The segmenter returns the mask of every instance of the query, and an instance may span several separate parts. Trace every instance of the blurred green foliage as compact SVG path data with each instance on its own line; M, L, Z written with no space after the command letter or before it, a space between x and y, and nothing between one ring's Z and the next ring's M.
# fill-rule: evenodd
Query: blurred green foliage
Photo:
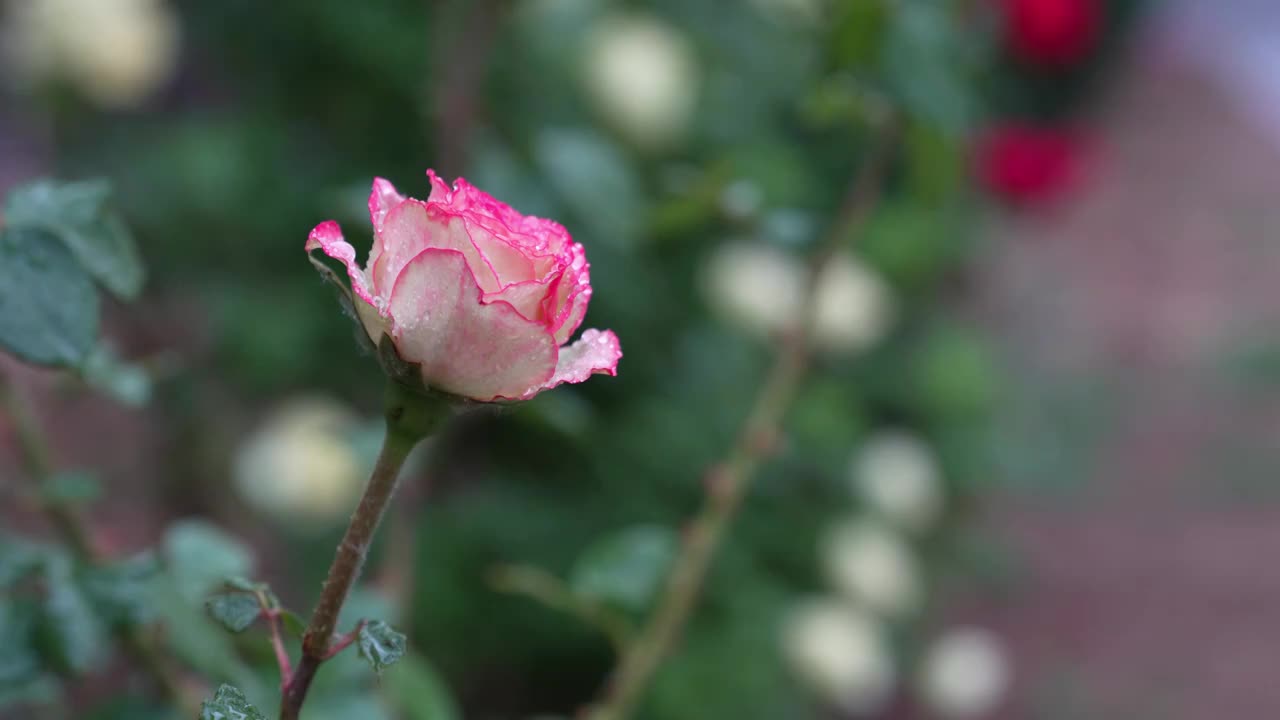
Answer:
M398 612L409 632L407 661L387 671L384 688L411 718L447 718L456 713L422 654L437 665L471 717L572 714L602 682L612 659L605 639L572 619L495 589L485 580L492 566L513 563L542 567L630 611L644 611L680 525L699 505L704 470L724 454L750 405L773 348L712 314L699 277L718 246L745 238L803 256L826 230L866 152L872 128L891 107L906 114L902 147L867 231L846 244L889 284L896 310L890 334L864 354L820 356L790 416L783 451L762 473L712 573L704 602L679 654L663 669L645 710L646 718L764 720L805 715L813 703L780 665L776 621L797 596L821 587L814 540L825 520L858 507L847 480L849 455L868 432L886 426L908 426L937 445L956 514L988 474L986 418L1000 381L989 352L961 309L977 213L968 186L964 137L982 115L979 75L990 61L990 39L960 0L785 2L524 0L226 1L181 4L184 66L176 84L144 110L103 114L72 100L43 106L55 130L60 176L111 175L151 271L143 302L181 302L183 331L202 341L175 349L189 361L155 398L176 437L219 438L237 431L193 399L220 395L255 408L299 389L324 388L370 410L380 398L377 364L357 351L348 323L302 254L307 230L324 219L337 219L357 249L370 237L364 203L372 176L386 176L408 195L426 195L425 168L462 176L523 212L556 218L587 247L595 290L586 326L615 329L626 353L616 377L558 389L510 411L474 418L440 438L431 454L432 498L418 514L413 593ZM696 99L679 140L658 148L635 145L585 90L583 74L594 29L620 15L654 17L691 47ZM251 573L250 550L207 525L183 523L170 531L163 545L170 569L153 596L177 655L215 682L234 682L249 698L222 693L212 706L271 703L272 660L219 632L198 607L226 577ZM384 717L387 710L369 709L367 676L342 673L344 658L323 670L312 717ZM277 590L306 604L327 564L333 537L292 539L304 548L264 548L299 587ZM197 441L166 472L217 486L198 488L200 510L225 512L223 478L187 472L200 458ZM55 574L49 589L66 614L82 607ZM609 536L630 525L647 534L636 547ZM215 616L240 628L252 619L221 604ZM952 525L946 523L922 543L945 548ZM141 717L119 702L94 717ZM69 647L67 666L89 660Z

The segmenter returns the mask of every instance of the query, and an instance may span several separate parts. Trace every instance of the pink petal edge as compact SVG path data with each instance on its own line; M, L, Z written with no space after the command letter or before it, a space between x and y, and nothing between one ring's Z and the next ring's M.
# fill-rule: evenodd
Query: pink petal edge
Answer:
M591 375L598 374L616 376L618 362L622 356L619 340L614 332L610 330L589 329L584 331L579 340L571 345L560 348L559 356L553 377L542 385L531 388L517 399L528 399L542 391L551 389L563 383L577 384L587 380Z
M549 258L559 256L573 241L564 226L552 220L523 214L460 177L450 186L432 170L428 168L427 175L433 191L426 202L454 213L462 214L498 239L531 258ZM533 238L534 245L520 241L525 238Z
M390 181L380 177L375 177L368 202L368 207L372 224L376 232L381 230L384 219L391 210L406 200L405 196L401 195Z
M329 220L318 225L310 232L304 248L308 253L320 248L327 256L340 261L345 265L350 278L353 291L361 298L372 306L378 307L370 290L366 276L356 259L356 251L342 236L339 224L335 221ZM385 309L378 308L380 314L385 316Z

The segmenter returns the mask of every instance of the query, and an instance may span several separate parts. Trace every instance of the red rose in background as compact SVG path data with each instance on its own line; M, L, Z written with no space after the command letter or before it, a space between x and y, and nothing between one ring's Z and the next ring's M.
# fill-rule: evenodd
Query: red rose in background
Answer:
M1077 62L1091 50L1097 39L1101 25L1102 11L1100 0L1002 0L1006 26L1007 41L1012 51L1021 58L1038 65L1065 66Z
M993 127L980 136L975 147L975 171L980 182L992 193L1007 201L1018 203L1035 203L1054 199L1070 189L1078 178L1081 167L1081 142L1074 133L1058 128L1047 128L1018 123L1009 123Z

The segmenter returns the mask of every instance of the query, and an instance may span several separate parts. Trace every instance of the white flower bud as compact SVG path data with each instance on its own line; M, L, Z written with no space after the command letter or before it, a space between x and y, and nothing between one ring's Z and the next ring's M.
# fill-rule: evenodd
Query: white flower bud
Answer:
M888 287L876 273L864 264L848 254L838 254L829 261L817 281L814 315L811 320L814 344L821 349L837 353L854 353L868 348L881 339L890 326L893 314L893 299Z
M806 601L794 608L784 622L782 636L782 650L785 659L800 680L826 702L849 713L871 713L881 708L887 702L895 680L895 664L881 628L875 619L840 601L830 598L814 598Z
M656 18L636 15L619 15L603 20L589 36L583 64L587 91L603 115L632 142L641 147L652 149L670 145L682 136L692 115L697 98L697 62L687 40L676 30Z
M4 24L6 53L17 81L34 84L60 79L71 82L92 101L105 107L115 108L135 106L171 77L175 69L179 34L177 19L169 7L158 0L10 0Z
M784 329L795 319L803 300L804 270L792 255L768 245L757 243L731 243L719 246L709 259L703 273L702 284L712 309L730 324L755 336L766 338Z
M957 720L988 715L998 706L1007 690L1010 680L1010 672L1007 658L999 640L991 632L978 628L957 628L949 631L935 641L926 654L921 668L920 689L922 700L938 717Z
M900 431L881 431L871 436L854 453L850 463L850 476L856 492L861 495L873 510L898 527L915 532L926 530L936 522L941 513L944 502L943 489L938 461L931 448L915 435Z
M913 553L900 536L881 524L866 519L855 519L840 523L827 530L821 539L820 559L830 582L843 594L852 600L863 603L876 612L887 617L901 617L920 608L923 593L920 575Z
M245 501L257 510L281 520L327 523L346 517L355 505L368 470L367 463L353 444L358 425L356 417L343 406L327 398L303 397L285 402L273 411L246 440L238 451L234 465L236 487Z

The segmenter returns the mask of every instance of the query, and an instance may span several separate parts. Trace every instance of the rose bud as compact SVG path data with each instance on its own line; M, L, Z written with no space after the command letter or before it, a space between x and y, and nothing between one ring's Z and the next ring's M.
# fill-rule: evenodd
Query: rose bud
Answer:
M1086 152L1083 140L1070 130L1010 122L989 128L978 138L975 148L975 170L979 180L989 192L1010 203L1026 205L1045 203L1060 198L1078 183L1082 174Z
M1003 0L1008 45L1015 54L1030 63L1047 67L1063 67L1073 65L1082 59L1096 44L1101 30L1103 12L1098 0Z
M336 221L323 222L312 231L305 245L307 252L320 249L346 266L354 295L351 299L361 325L378 348L385 369L398 380L477 401L523 400L563 383L580 383L593 374L614 375L622 351L613 331L586 330L577 342L566 344L584 318L592 291L584 249L557 222L523 215L459 178L452 188L428 170L432 191L427 201L402 197L387 180L375 178L369 206L375 237L366 268L359 267L354 248L344 240Z

